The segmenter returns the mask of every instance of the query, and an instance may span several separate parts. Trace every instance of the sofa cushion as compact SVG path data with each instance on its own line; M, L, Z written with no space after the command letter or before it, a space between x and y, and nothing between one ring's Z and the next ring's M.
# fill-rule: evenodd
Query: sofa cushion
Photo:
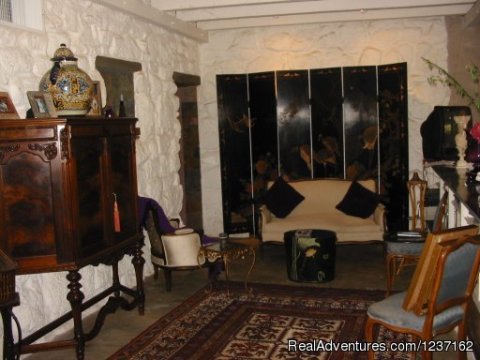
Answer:
M348 215L359 217L364 219L367 218L373 214L380 201L379 195L367 189L358 183L354 181L349 188L343 199L337 204L336 208L344 213Z
M304 197L280 177L275 181L275 182L268 190L264 195L263 200L264 203L267 207L276 217L281 218L285 218L298 204L304 200Z
M336 232L338 242L360 242L376 240L383 240L383 228L381 224L374 223L371 218L364 219L357 217L348 216L340 212L337 211L333 212L320 212L316 214L309 214L298 216L293 213L284 219L279 219L275 218L262 229L262 241L274 241L283 242L285 232L298 229L317 229L328 230Z
M307 215L311 213L317 213L323 209L329 209L327 210L338 214L338 210L334 208L343 198L350 187L352 181L340 179L309 179L307 180L297 180L288 182L288 184L305 198L301 203L296 206L288 216L289 217L293 215ZM371 179L367 180L361 180L357 182L364 187L372 191L376 190L376 184L374 180ZM273 185L274 182L269 182L269 188Z

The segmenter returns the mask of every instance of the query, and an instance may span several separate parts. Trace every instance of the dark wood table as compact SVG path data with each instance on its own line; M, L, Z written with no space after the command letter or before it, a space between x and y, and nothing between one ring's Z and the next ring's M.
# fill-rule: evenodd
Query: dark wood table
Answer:
M225 269L225 274L227 285L227 289L228 291L229 275L229 268L232 261L240 259L246 261L247 257L251 259L251 263L245 277L244 283L245 285L245 290L249 291L248 284L248 280L255 264L256 256L254 247L246 243L237 242L226 240L221 240L201 247L198 254L199 264L202 256L209 262L223 261ZM212 279L211 277L211 284L213 287Z

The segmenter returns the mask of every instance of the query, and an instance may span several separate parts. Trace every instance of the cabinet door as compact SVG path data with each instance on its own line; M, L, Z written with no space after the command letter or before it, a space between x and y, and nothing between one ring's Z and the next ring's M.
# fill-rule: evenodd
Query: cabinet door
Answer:
M109 213L110 217L109 222L111 226L110 230L113 235L113 239L114 243L119 243L134 236L138 233L136 206L135 205L137 200L136 177L134 172L135 166L134 158L135 154L134 149L134 144L131 136L108 137L109 157L110 169L109 173L110 179L110 187L108 196L110 209ZM117 214L114 210L115 200L118 210Z
M2 203L4 207L6 221L3 227L9 235L9 252L16 258L26 258L34 256L52 256L56 254L55 245L54 224L51 183L50 170L50 163L46 163L37 155L23 152L13 157L2 167L3 186L2 191Z
M103 195L107 190L104 168L105 159L104 152L104 142L102 138L98 137L77 137L71 139L72 161L72 175L73 179L72 190L72 198L74 209L76 225L76 233L77 247L80 257L85 257L93 254L105 248L107 244L107 227L106 223L109 219L106 214L107 210L107 206L103 199Z
M2 139L0 139L0 246L19 263L19 273L44 271L54 267L57 263L57 244L63 236L63 225L62 216L64 212L62 185L60 171L61 163L57 127L53 125L24 127L20 123L17 127L1 128ZM19 141L11 142L14 138Z

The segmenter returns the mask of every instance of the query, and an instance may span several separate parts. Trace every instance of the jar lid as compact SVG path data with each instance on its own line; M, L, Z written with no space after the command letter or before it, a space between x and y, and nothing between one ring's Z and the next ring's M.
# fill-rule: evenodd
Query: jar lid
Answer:
M54 56L54 57L50 59L53 61L59 61L66 60L73 61L77 61L77 59L69 48L68 47L67 49L66 44L61 43L59 48L55 51Z

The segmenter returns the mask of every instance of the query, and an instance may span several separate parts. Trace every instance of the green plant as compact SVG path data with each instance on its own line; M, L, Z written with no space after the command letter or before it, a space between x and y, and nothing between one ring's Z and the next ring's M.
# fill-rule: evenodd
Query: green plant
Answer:
M480 78L480 71L477 65L467 65L466 68L474 85L475 88L473 93L466 90L464 86L451 75L443 68L429 60L422 57L422 59L429 65L430 70L434 70L438 73L427 78L429 83L434 86L439 83L444 85L455 91L458 95L467 100L469 106L471 105L475 107L476 111L480 114L480 97L478 89Z

